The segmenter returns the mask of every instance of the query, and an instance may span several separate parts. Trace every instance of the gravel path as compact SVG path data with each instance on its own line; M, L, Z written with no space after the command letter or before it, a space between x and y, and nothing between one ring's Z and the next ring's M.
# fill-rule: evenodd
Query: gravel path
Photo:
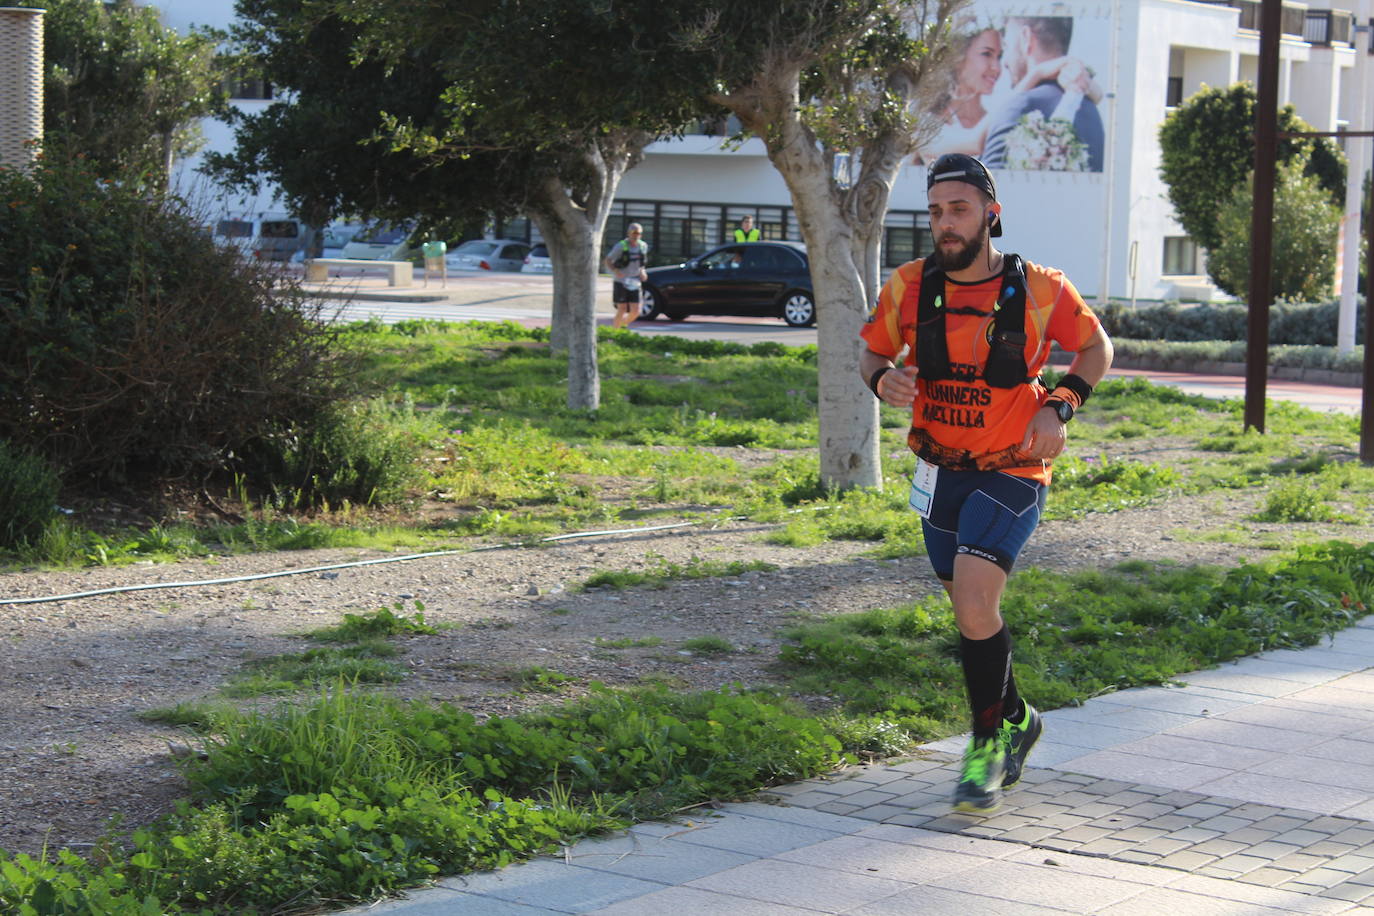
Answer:
M454 701L481 714L512 713L549 701L551 695L521 690L516 671L537 665L572 677L563 694L576 694L591 680L623 685L659 676L685 688L768 683L783 627L800 620L897 604L939 589L923 557L889 561L869 558L870 543L838 542L807 549L772 546L761 540L769 526L741 523L565 541L549 546L484 551L229 584L140 591L59 602L0 606L0 631L6 638L11 676L0 682L0 849L35 852L44 844L81 846L99 838L110 816L118 813L126 827L148 822L186 792L168 748L186 736L136 718L139 712L208 697L248 660L305 649L300 633L400 602L408 614L422 600L427 620L459 626L403 642L410 677L395 690L403 695ZM1173 498L1158 506L1042 524L1021 563L1062 571L1135 559L1227 563L1264 554L1258 547L1189 537L1242 521L1260 498L1255 492ZM224 578L387 557L382 551L344 549L227 557L174 564L5 574L0 593L9 598L63 594L133 584ZM646 569L659 562L760 560L779 568L735 577L678 581L665 588L576 590L594 571ZM1304 532L1359 542L1374 540L1371 524L1254 526L1254 540L1288 538ZM695 655L682 649L683 640L710 635L726 639L736 650L724 656ZM610 649L605 642L659 637L659 645Z

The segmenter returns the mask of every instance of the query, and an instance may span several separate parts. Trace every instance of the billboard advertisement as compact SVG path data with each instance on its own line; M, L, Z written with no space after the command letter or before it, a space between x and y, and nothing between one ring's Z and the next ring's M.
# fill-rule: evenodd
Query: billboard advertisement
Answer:
M973 5L970 17L961 26L952 64L930 110L942 125L917 156L916 164L931 162L943 153L960 152L976 155L992 169L1090 173L1104 171L1105 148L1103 76L1109 71L1110 19L1099 15L1070 15L1062 3L1043 11L983 0Z

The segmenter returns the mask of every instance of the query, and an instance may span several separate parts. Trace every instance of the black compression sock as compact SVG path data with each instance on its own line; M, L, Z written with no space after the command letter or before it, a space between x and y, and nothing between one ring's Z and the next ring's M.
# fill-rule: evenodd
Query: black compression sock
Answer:
M975 738L991 738L1002 727L1004 700L1010 676L1011 642L1006 626L988 639L973 640L961 635L961 657L973 720L973 734Z

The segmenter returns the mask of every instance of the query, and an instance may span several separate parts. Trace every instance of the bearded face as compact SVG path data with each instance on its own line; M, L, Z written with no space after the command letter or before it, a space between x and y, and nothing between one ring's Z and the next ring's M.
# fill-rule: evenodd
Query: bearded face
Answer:
M971 238L965 238L953 232L947 232L938 238L930 259L942 270L948 273L963 270L972 266L987 244L989 237L987 224L983 224L978 233Z

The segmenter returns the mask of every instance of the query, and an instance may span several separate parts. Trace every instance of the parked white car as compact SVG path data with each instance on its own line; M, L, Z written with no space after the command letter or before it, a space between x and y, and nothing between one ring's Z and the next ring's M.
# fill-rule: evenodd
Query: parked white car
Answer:
M500 239L484 239L464 242L445 256L449 270L480 270L514 272L521 271L530 248L528 244L516 240Z
M522 272L549 274L553 273L553 267L546 244L537 243L525 257Z
M409 260L417 251L408 243L414 228L412 224L392 224L384 222L368 224L343 246L342 257L352 259L395 261Z

